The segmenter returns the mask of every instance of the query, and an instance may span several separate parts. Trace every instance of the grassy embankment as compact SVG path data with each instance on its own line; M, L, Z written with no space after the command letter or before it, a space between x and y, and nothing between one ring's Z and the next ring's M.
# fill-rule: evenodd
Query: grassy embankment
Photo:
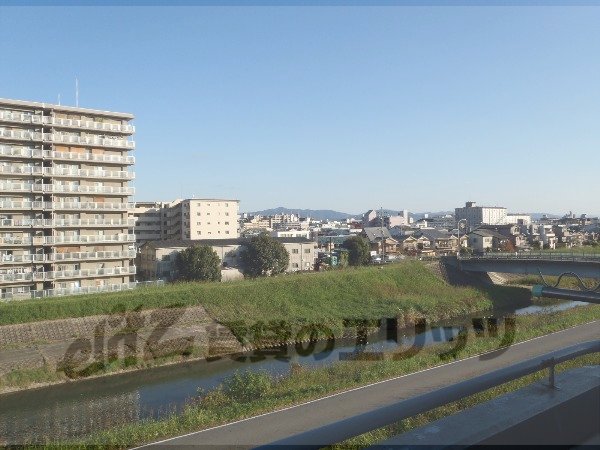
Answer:
M310 369L297 366L292 367L289 375L277 380L270 380L267 375L231 380L219 389L201 397L187 407L183 413L160 420L149 420L141 423L127 424L84 438L58 444L59 447L76 445L121 448L207 428L324 396L336 392L428 368L455 359L459 359L489 351L499 347L502 337L477 336L470 330L464 348L457 352L452 352L453 344L440 344L426 348L408 358L397 360L387 358L376 361L339 361L326 368ZM600 305L577 307L571 310L542 315L521 316L517 318L514 342L518 342L595 320L600 320ZM538 373L407 420L349 441L347 445L367 445L391 435L411 428L517 388L546 374ZM565 364L561 367L572 367L584 364L598 364L600 361L596 355Z
M450 286L419 262L410 261L382 267L368 267L321 273L307 273L225 283L181 283L122 292L7 302L0 304L0 325L107 314L124 309L130 311L138 307L145 309L202 305L214 319L225 322L243 318L249 321L298 319L317 322L330 319L394 317L399 314L415 314L435 320L492 307L495 302L503 303L528 298L528 292L514 288L497 288L481 289Z
M127 310L202 305L213 318L228 325L241 342L260 346L275 342L307 339L308 335L297 332L305 324L321 324L326 326L317 330L317 337L325 338L329 329L337 337L343 332L343 319L378 319L386 317L398 317L401 324L409 325L417 318L426 318L429 323L497 306L527 302L530 296L528 290L512 287L490 287L483 289L450 286L421 262L410 261L383 267L369 267L321 273L298 274L228 283L185 283L114 293L21 301L0 304L0 325L24 323L43 320L89 316ZM67 375L47 367L15 370L0 377L0 390L23 389L36 385L68 381ZM97 376L128 370L132 370L179 362L202 356L202 350L194 348L191 354L170 356L148 360L113 360L106 362L93 373Z

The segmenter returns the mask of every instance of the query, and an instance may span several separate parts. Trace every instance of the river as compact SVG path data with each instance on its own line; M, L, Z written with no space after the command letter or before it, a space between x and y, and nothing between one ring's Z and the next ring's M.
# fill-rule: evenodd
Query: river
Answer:
M94 431L151 418L159 418L180 410L198 395L199 390L208 391L219 385L223 380L239 370L264 370L274 376L288 375L292 362L308 367L320 367L329 365L357 352L375 352L408 347L415 343L424 346L453 339L459 332L461 326L470 326L474 317L503 317L510 314L537 314L569 309L586 303L567 301L552 303L548 305L533 305L511 310L480 312L446 321L415 335L414 329L400 330L396 342L384 328L377 333L369 335L367 341L358 346L355 339L339 339L334 342L323 341L315 343L313 349L307 344L300 348L290 345L285 348L285 352L265 351L226 357L210 361L202 360L84 380L0 395L0 444L14 444L51 442L61 439L86 435Z

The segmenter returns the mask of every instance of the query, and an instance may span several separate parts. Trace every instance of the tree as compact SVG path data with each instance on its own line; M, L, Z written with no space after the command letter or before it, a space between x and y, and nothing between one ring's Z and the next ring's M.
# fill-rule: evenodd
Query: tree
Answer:
M215 251L209 246L201 245L195 245L184 250L178 254L176 262L177 274L177 279L184 281L221 281L221 262L219 257Z
M342 245L349 253L349 265L355 266L366 265L370 263L370 246L368 240L360 236L353 236L344 241Z
M289 255L283 244L267 234L261 234L250 239L245 245L245 247L240 256L243 266L245 275L253 277L273 275L281 273L287 269L289 262Z

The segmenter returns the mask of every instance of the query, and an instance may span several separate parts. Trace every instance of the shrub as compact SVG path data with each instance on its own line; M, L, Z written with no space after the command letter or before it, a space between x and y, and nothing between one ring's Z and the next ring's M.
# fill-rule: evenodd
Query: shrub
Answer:
M267 394L272 389L272 380L269 374L263 371L254 372L250 371L243 371L245 372L236 371L233 375L226 379L223 384L223 392L231 399L240 402L247 402L261 397Z

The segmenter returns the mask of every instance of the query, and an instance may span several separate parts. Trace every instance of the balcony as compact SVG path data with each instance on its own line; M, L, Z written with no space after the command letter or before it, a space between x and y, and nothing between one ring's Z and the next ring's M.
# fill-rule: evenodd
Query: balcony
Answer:
M0 111L0 121L5 122L17 123L22 124L26 124L43 125L43 116L39 115L35 115L30 113L26 113L7 111Z
M102 178L127 180L131 180L135 178L135 174L133 172L123 171L110 171L86 169L65 168L55 167L45 167L43 170L44 175L51 176L61 176L77 178L95 178L102 179Z
M59 160L86 161L105 163L109 163L131 165L135 163L135 157L131 156L107 155L99 155L68 152L48 151L48 157Z
M16 236L12 237L0 237L0 246L15 246L32 245L33 241L31 236Z
M118 234L116 235L89 235L67 236L52 236L38 237L34 238L34 245L38 245L37 242L48 245L65 244L77 244L100 243L124 243L135 242L135 235L131 234Z
M19 202L11 201L4 201L0 203L0 210L41 210L52 209L53 204L49 202L35 201L34 202L28 201L17 201Z
M44 156L44 152L49 152L40 149L36 149L25 147L5 145L0 145L0 156L5 157L28 158L41 158Z
M98 202L99 203L91 202L52 202L52 209L60 211L60 210L95 211L126 211L133 208L133 203L120 203Z
M0 283L30 281L48 281L60 279L85 278L93 277L116 276L125 276L134 275L136 272L136 266L130 266L128 267L119 267L96 269L70 270L43 272L33 272L11 273L0 274Z
M24 158L28 159L33 158L62 160L106 163L113 164L131 165L135 163L135 157L127 155L123 156L117 155L109 155L51 151L18 146L0 145L0 156L5 157Z
M73 128L77 128L118 133L131 134L135 133L135 128L133 125L125 124L115 124L93 121L87 121L54 117L43 117L43 123L50 126Z
M96 260L117 259L134 259L136 255L136 250L127 250L125 251L116 251L86 252L53 253L46 255L45 260L49 262L78 261Z
M43 167L39 166L12 165L0 165L0 174L11 175L11 174L18 175L39 175L41 176L44 172Z
M62 253L34 254L10 255L6 254L0 255L0 263L5 265L25 263L48 263L74 261L106 260L115 259L132 259L136 257L136 250L126 250L124 251L111 251L89 252L66 252Z
M115 292L135 289L139 287L158 286L164 285L164 280L156 280L158 281L146 282L133 282L96 286L91 286L72 288L42 290L25 292L11 292L0 294L0 300L4 301L8 301L32 298L41 298L57 296L74 295L109 292Z
M0 264L10 264L29 263L38 262L40 263L45 261L45 255L41 254L30 254L14 255L2 254L0 257Z
M24 130L16 129L0 128L0 139L23 141L35 141L49 143L60 143L87 146L121 148L131 150L135 149L135 142L124 139L111 139L94 136L89 136L69 135L57 133L44 133L37 131Z
M0 227L7 228L45 228L55 227L59 228L74 227L80 228L87 227L110 227L131 228L135 226L135 219L131 219L126 219L43 219L21 219L17 220L9 219L0 219Z
M45 281L61 279L76 278L102 277L105 276L123 276L134 275L136 272L136 266L130 266L128 267L118 267L95 269L69 270L42 272L37 272L33 273L33 280L40 281Z

